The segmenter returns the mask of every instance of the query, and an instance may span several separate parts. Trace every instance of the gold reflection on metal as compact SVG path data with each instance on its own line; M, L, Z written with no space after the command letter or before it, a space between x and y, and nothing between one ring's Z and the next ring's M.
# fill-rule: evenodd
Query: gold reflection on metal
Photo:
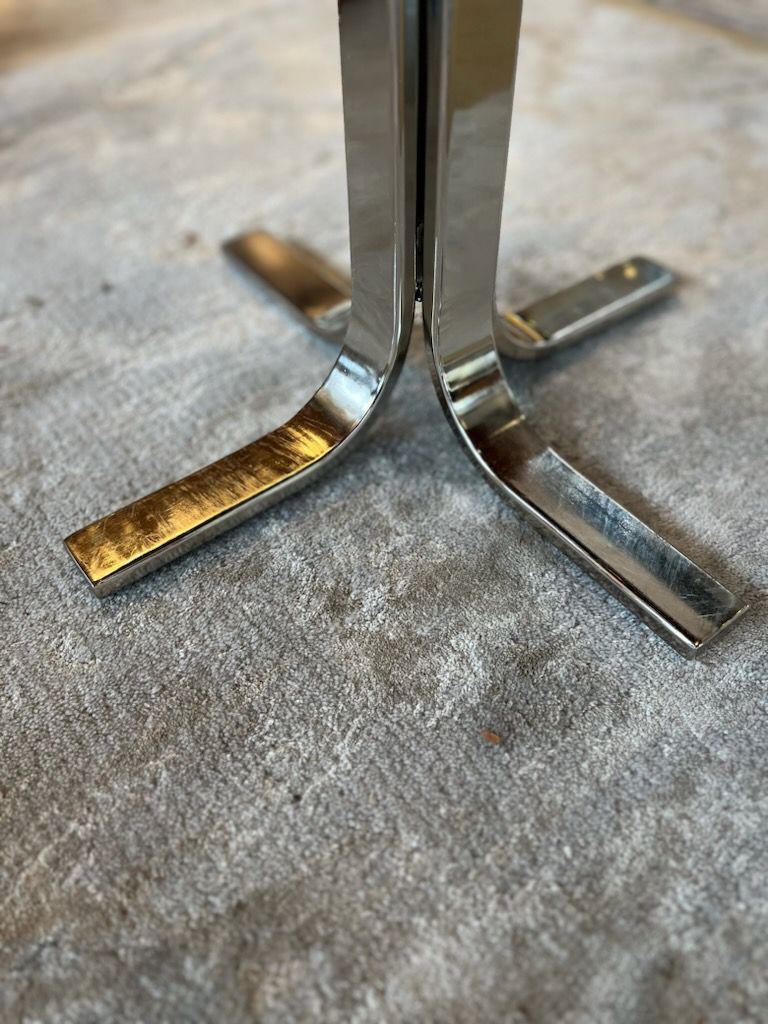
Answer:
M333 417L316 402L311 402L290 421L273 432L220 460L126 506L74 533L64 542L92 584L96 585L140 560L283 482L323 457L349 433L349 425Z
M519 314L512 312L505 312L504 317L517 333L518 332L527 340L535 344L542 344L547 340L536 327L534 324Z
M310 318L319 317L349 300L351 290L349 282L326 262L317 258L314 254L294 244L283 242L267 232L258 231L238 236L223 246L228 255L243 265L252 273L263 280L289 303Z

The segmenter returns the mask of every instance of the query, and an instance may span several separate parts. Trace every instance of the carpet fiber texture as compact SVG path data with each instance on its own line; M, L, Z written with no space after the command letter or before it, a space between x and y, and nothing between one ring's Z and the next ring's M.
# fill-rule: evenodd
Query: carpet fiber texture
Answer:
M765 550L768 299L768 48L647 6L597 0L535 0L525 18L499 277L500 299L517 307L627 256L647 252L686 276L678 298L543 364L508 368L539 427L569 458L752 603L751 613L697 663L685 662L499 501L460 452L434 397L421 347L415 345L391 404L367 442L318 485L110 599L92 599L60 542L73 529L235 448L286 419L313 390L333 356L226 268L219 241L254 226L302 239L344 266L347 233L337 44L332 0L124 1L71 4L0 4L0 320L2 704L0 708L0 1020L11 1023L168 1022L755 1024L768 1020L768 885Z

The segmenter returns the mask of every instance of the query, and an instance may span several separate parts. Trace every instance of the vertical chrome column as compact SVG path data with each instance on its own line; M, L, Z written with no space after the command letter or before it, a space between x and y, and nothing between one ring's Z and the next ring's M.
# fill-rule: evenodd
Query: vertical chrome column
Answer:
M426 0L429 59L424 249L424 315L437 389L447 416L468 453L503 498L526 513L544 533L599 578L684 654L695 653L745 610L734 595L571 466L530 427L504 377L496 349L495 280L522 0Z
M352 306L343 347L329 376L306 406L284 425L238 451L95 522L67 538L66 546L97 594L106 595L304 486L343 452L366 427L394 381L408 345L413 315L415 284L414 257L417 125L416 0L340 0L339 7L352 266Z

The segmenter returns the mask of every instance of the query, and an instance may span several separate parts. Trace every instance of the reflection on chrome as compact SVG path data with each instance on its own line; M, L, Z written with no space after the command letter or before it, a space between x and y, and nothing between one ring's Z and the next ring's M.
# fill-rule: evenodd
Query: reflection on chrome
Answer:
M741 614L745 607L734 595L602 491L544 443L526 421L504 377L495 347L508 349L516 326L496 316L494 295L501 215L521 9L520 0L448 0L428 5L430 48L425 232L424 319L439 394L448 417L472 458L495 488L513 506L524 511L545 534L600 579L683 653L694 654ZM528 309L520 315L527 330L515 336L513 348L535 347L540 339L563 345L624 313L627 298L639 306L672 284L671 274L639 257Z
M326 468L370 422L390 388L405 355L413 317L415 286L413 234L416 172L416 77L408 59L417 49L416 3L397 0L340 0L340 34L347 160L351 256L355 269L350 316L345 317L343 348L327 379L307 405L285 425L236 452L117 511L73 534L65 543L96 593L106 595L294 492ZM287 290L286 301L304 306L309 318L330 312L338 295L333 280L311 281L309 290L291 290L290 266L286 267L280 250L263 238L252 246Z
M107 594L302 487L341 454L369 423L393 384L408 345L418 284L421 290L426 337L442 406L466 451L503 498L528 515L544 534L588 569L686 655L696 653L746 609L735 596L561 458L530 426L504 376L498 352L520 359L537 358L580 339L667 294L676 281L672 272L644 257L634 257L514 313L497 313L494 290L522 0L339 0L347 163L352 283L304 247L259 231L242 235L224 246L233 263L260 281L320 337L341 347L334 368L310 401L286 424L234 453L103 518L69 537L66 545L97 594Z

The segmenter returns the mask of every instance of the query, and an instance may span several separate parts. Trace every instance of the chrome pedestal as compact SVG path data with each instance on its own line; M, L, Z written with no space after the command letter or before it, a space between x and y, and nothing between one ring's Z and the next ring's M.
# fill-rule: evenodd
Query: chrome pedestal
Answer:
M660 298L675 285L671 271L638 256L517 312L500 314L495 303L496 268L520 17L519 0L339 0L350 225L351 283L304 247L255 231L226 244L227 254L284 301L317 335L341 347L333 370L308 404L288 423L229 456L76 532L65 543L97 595L109 593L300 488L338 456L367 428L395 380L409 341L415 302L420 299L436 389L445 412L467 454L504 499L524 513L548 537L603 582L681 652L694 655L746 610L738 598L571 466L530 427L505 377L498 352L520 359L538 358L572 343Z

